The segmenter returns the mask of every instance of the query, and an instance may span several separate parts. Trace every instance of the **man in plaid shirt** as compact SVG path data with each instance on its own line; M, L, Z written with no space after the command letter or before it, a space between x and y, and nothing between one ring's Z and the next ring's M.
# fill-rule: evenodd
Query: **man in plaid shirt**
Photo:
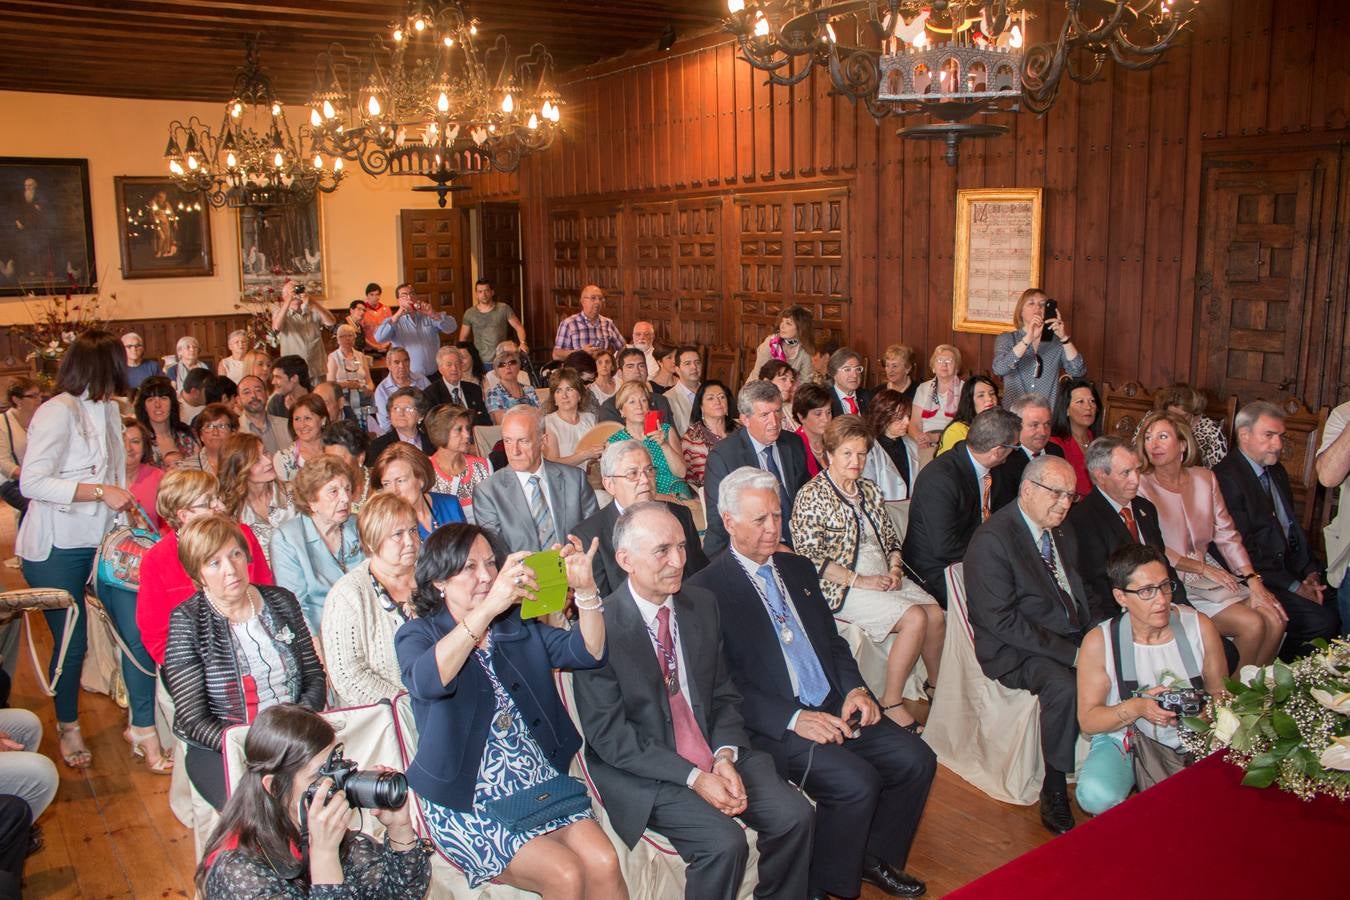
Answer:
M561 321L557 330L553 352L553 359L562 360L574 351L583 350L592 354L602 349L608 349L616 353L627 345L613 320L600 314L605 298L602 290L598 285L590 284L583 288L580 298L581 311Z

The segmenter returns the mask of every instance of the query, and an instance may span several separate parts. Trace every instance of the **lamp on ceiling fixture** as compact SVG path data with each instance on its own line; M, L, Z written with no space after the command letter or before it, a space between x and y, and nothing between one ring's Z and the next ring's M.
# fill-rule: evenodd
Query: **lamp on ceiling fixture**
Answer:
M928 114L937 122L901 129L903 137L944 140L946 162L955 166L960 140L1006 133L1009 126L970 120L996 113L1018 111L1022 105L1041 116L1055 103L1063 76L1084 84L1100 78L1108 57L1126 69L1150 69L1194 22L1200 0L1064 0L1066 17L1055 41L1025 47L1029 0L727 0L728 15L723 25L737 37L741 57L779 86L800 83L817 65L828 70L834 90L855 103L862 101L874 119Z
M533 44L528 53L513 57L503 34L484 52L478 46L481 22L467 15L460 2L412 2L404 19L390 25L388 38L376 34L367 60L350 55L341 44L334 44L318 58L317 87L310 104L310 122L325 150L355 163L371 176L396 175L420 176L434 183L413 189L436 192L442 208L458 177L492 171L514 172L523 156L549 147L560 129L562 99L552 84L552 57L541 43Z
M176 120L169 125L170 134L164 155L173 182L185 192L202 194L212 206L267 208L306 201L319 192L333 192L344 178L342 159L326 159L309 127L303 125L294 133L286 120L284 106L273 92L271 81L260 65L255 39L247 45L245 65L236 74L231 98L225 105L222 124L215 134L194 115L186 124Z

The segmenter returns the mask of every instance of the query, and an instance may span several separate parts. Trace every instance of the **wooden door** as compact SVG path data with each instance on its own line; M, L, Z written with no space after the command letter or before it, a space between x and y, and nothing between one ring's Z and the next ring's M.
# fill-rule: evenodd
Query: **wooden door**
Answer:
M496 299L511 306L519 316L523 316L523 259L520 228L520 209L517 203L493 203L485 202L478 205L481 243L481 257L478 262L480 276L492 280Z
M403 280L411 283L419 296L429 301L436 309L450 312L458 318L471 301L470 270L467 211L457 209L415 209L401 211L401 236Z
M1313 339L1314 322L1326 314L1316 309L1318 244L1323 209L1322 198L1326 169L1323 155L1294 153L1206 159L1200 261L1197 283L1198 321L1198 382L1217 397L1235 393L1242 402L1291 393L1316 404L1320 375L1308 367L1320 363L1321 343Z

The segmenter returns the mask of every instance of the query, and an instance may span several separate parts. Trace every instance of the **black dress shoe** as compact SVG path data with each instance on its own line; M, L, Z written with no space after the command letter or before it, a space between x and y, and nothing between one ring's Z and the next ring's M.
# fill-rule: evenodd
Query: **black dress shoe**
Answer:
M1043 825L1051 832L1056 835L1061 835L1072 829L1075 823L1071 810L1067 793L1062 791L1043 791L1040 795L1040 815Z
M861 876L863 882L876 886L888 895L899 897L920 897L926 893L926 884L904 871L896 868L880 860L866 860L863 866Z
M817 890L811 890L808 895L809 900L832 900L832 896L828 892Z

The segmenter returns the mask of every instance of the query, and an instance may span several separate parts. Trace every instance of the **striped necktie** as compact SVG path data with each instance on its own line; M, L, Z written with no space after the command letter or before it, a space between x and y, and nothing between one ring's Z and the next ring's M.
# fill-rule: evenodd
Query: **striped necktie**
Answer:
M530 507L540 543L541 549L546 549L557 543L556 534L548 505L542 490L540 475L536 474L528 478L531 489Z

